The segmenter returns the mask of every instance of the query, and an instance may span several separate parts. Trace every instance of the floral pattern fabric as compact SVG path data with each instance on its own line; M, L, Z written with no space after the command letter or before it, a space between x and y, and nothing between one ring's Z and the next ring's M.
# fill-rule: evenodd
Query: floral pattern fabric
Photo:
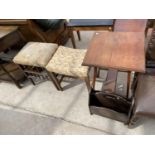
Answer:
M57 50L58 46L57 44L49 43L32 42L30 42L26 44L13 59L14 63L24 65L32 66L45 67L48 63L55 52Z
M46 69L50 72L54 72L60 74L76 77L81 77L79 78L87 77L88 71L88 67L86 66L82 66L82 63L84 59L86 52L86 50L82 49L74 49L62 46L59 46L59 47L50 61L46 67Z

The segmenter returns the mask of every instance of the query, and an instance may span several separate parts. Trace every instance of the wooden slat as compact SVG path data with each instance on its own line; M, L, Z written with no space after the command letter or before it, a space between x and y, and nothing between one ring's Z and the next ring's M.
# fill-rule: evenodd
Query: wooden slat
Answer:
M102 88L103 93L105 91L111 92L115 92L115 88L117 80L117 77L118 71L113 69L109 69L111 70L108 70L106 81L103 85Z
M92 25L92 27L88 26L82 27L83 26L79 27L72 27L72 30L79 31L77 30L81 31L79 30L84 31L95 31L100 30L98 31L104 30L102 31L107 30L109 30L107 31L112 30L112 26L97 26L93 27Z

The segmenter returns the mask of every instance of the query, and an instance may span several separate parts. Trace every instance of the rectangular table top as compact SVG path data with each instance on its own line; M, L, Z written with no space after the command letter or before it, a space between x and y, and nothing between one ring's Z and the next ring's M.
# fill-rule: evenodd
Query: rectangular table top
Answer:
M0 38L2 38L10 33L11 33L19 28L16 26L0 26Z
M83 65L90 66L105 68L110 69L110 68L115 69L126 71L130 71L145 72L145 61L144 40L144 33L140 32L112 32L96 32L91 42L83 62Z
M145 32L146 26L147 28L148 19L116 19L115 22L114 27L114 31L125 32Z
M21 38L21 37L18 31L18 26L0 26L0 52L2 52L9 48L10 47L18 43Z

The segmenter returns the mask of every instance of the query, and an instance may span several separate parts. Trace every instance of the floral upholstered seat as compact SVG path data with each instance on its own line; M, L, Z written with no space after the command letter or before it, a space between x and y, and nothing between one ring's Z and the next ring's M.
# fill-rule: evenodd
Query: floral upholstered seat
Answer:
M30 42L26 44L13 59L14 63L22 65L34 66L41 67L45 67L55 52L57 50L58 46L57 44L49 43L32 42Z
M54 54L58 47L58 45L57 44L49 43L31 42L29 42L20 50L18 54L14 57L13 62L19 65L19 66L23 71L24 72L26 77L31 81L33 85L35 85L43 81L49 80L50 79L58 90L60 90L61 89L57 86L55 81L53 77L49 78L48 74L45 68L45 67L48 63Z
M59 46L59 47L54 55L47 65L46 68L49 72L54 72L56 73L65 75L70 76L82 78L84 78L88 76L88 67L86 66L82 66L82 63L86 53L86 50L80 49L74 49L62 46Z

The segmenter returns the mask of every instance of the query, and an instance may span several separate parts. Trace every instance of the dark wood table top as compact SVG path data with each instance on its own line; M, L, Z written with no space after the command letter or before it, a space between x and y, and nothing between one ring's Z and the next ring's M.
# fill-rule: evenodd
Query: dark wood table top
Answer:
M110 69L110 68L119 70L128 71L145 72L145 61L144 40L144 33L140 32L112 32L96 32L91 42L84 60L82 65L91 66L105 68Z
M17 30L19 28L16 26L0 26L0 38L2 38L10 33L12 33L12 32Z
M118 19L115 21L114 30L114 31L131 32L145 32L145 28L146 30L148 20L146 19Z
M0 26L0 52L2 52L14 45L17 44L18 41L21 40L21 35L20 35L18 30L18 26Z
M22 25L28 24L28 20L26 19L0 19L0 25L8 26L12 26L15 25L13 26Z

